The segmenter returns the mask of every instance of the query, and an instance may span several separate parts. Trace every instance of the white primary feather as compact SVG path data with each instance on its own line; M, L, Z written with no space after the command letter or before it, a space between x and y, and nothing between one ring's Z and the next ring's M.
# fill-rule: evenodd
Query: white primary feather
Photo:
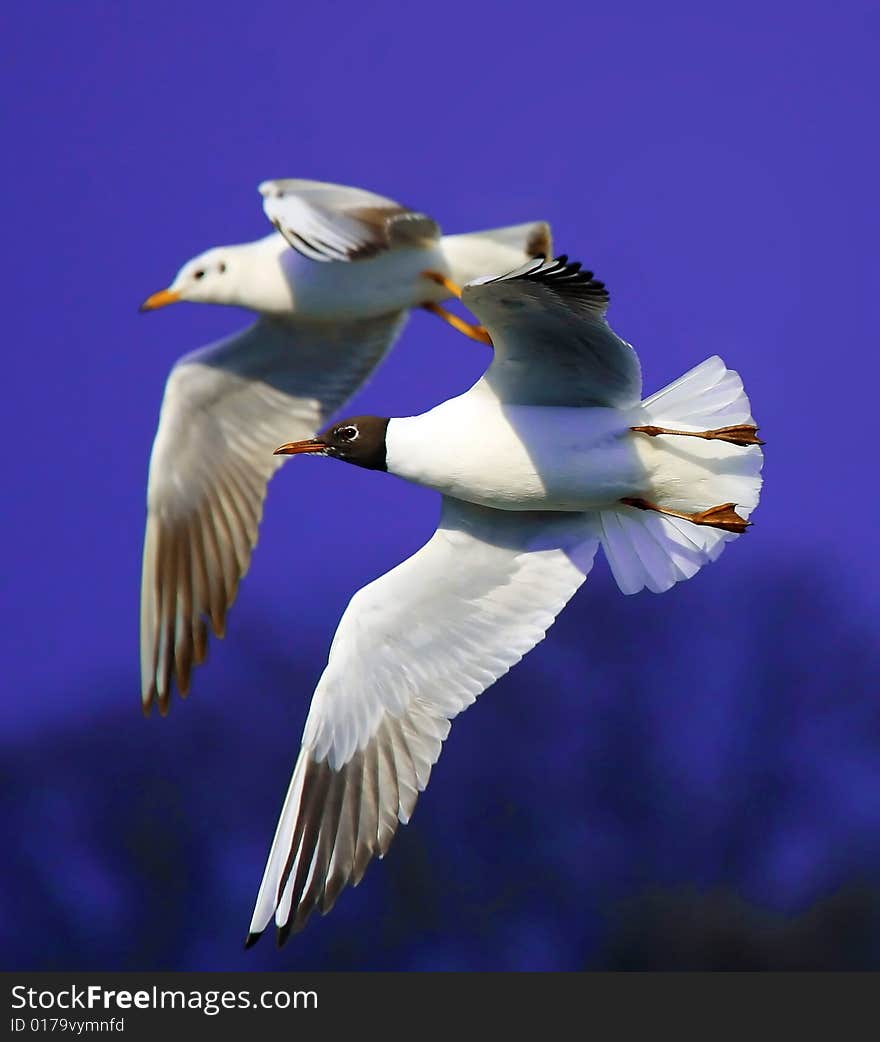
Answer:
M315 906L327 911L344 885L359 881L371 857L384 854L399 822L407 821L437 759L451 720L538 642L590 570L598 539L590 519L583 515L494 511L445 498L438 531L417 554L355 594L339 624L326 668L314 694L299 755L258 896L251 926L253 940L274 917L283 934L300 929Z

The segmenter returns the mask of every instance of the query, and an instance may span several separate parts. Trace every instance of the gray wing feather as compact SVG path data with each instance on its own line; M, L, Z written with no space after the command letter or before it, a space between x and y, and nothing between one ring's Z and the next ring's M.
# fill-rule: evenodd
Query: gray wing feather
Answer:
M464 287L462 299L488 329L495 349L495 357L484 378L502 401L512 404L575 406L589 405L627 407L638 403L641 395L641 370L635 350L613 332L605 318L609 297L604 284L563 256L554 261L533 260L507 275L475 280Z
M264 317L245 331L188 356L175 365L168 379L150 464L141 597L141 660L143 705L148 711L154 701L166 712L173 679L183 695L188 691L193 664L201 663L207 651L207 620L218 637L223 635L226 616L256 543L267 483L284 458L273 456L273 449L286 439L310 437L368 377L400 332L407 315L399 313L374 319L348 323L309 324Z
M348 262L366 259L394 249L430 244L440 238L440 228L432 218L402 206L391 200L362 189L316 182L289 179L264 182L259 189L264 199L264 210L268 218L294 249L310 259L320 262Z

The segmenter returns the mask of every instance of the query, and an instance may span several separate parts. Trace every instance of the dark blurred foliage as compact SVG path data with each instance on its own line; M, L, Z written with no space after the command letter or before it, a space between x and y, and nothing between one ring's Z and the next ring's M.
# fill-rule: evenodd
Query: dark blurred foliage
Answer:
M240 949L314 680L295 655L267 640L259 617L242 612L202 673L188 703L176 702L168 719L142 720L129 679L105 676L71 686L70 697L83 705L82 717L4 755L3 794L14 838L3 860L3 968L58 969L478 969L880 969L880 708L876 658L858 605L835 600L831 585L805 567L781 574L742 571L739 545L700 576L662 597L620 597L601 564L540 646L457 721L411 824L400 831L385 862L372 864L362 885L278 953L269 934L247 954ZM95 716L93 692L109 686L117 693L118 709Z
M865 888L853 887L821 900L799 915L787 916L754 907L726 890L700 894L690 889L658 893L628 902L615 916L608 944L602 955L603 967L610 970L837 971L876 968L880 954L880 894Z

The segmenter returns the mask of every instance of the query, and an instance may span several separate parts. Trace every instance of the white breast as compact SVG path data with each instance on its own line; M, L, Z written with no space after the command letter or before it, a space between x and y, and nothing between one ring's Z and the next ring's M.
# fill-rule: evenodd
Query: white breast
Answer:
M297 312L301 317L319 320L372 317L417 306L424 302L442 300L449 293L421 276L422 271L433 270L448 275L448 265L438 246L422 249L394 249L372 258L350 262L321 263L311 260L290 249L282 257L285 274L293 289Z
M501 509L584 510L612 504L624 496L641 494L646 486L645 470L634 447L634 437L628 429L635 420L628 413L614 409L519 406L504 406L480 384L466 394L446 402L422 416L391 420L386 436L388 472L464 500Z

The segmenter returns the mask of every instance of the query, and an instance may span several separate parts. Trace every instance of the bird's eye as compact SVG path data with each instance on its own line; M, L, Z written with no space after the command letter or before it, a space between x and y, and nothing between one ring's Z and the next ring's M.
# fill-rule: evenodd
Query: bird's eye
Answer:
M193 276L195 280L203 279L206 273L204 269L200 269L195 272Z
M225 273L226 269L226 265L224 262L220 262L218 266L218 272L222 274L223 273Z
M348 441L354 440L358 434L357 428L353 426L346 426L337 429L337 435L341 440Z

